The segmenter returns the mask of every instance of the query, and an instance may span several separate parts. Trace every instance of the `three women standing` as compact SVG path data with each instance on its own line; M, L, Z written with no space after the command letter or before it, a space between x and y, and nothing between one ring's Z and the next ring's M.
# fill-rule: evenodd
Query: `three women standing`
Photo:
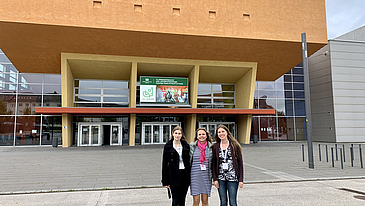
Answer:
M212 173L211 166L213 154L212 151L212 143L210 135L205 128L200 128L196 130L196 134L194 142L190 143L190 161L192 165L191 168L191 181L190 190L193 197L193 206L199 206L201 200L203 206L208 206L208 197L210 197L211 190L212 184Z
M191 181L191 195L193 195L193 205L199 205L201 200L203 205L208 205L208 198L211 192L211 180L213 179L215 187L218 188L221 206L226 206L229 198L230 206L237 206L237 193L238 187L243 188L243 167L242 150L240 145L230 132L227 127L223 125L219 125L216 130L215 139L216 142L212 147L211 138L206 129L201 128L197 129L195 140L189 146L185 139L182 128L178 126L173 129L172 133L171 140L166 143L163 153L162 172L162 185L171 189L172 197L172 205L185 205L186 194Z
M229 198L230 206L237 206L237 193L238 187L243 188L243 167L242 150L240 145L230 132L227 127L223 125L219 125L216 130L215 139L216 143L212 147L213 152L212 169L213 179L215 187L218 188L218 191L220 199L220 206L226 206ZM227 197L227 191L228 193L228 200Z
M188 188L190 184L190 161L189 150L190 152L189 144L185 140L185 136L181 127L178 126L173 129L171 139L165 144L163 153L162 172L162 183L166 188L170 188L172 195L172 206L184 206L185 204L186 195Z

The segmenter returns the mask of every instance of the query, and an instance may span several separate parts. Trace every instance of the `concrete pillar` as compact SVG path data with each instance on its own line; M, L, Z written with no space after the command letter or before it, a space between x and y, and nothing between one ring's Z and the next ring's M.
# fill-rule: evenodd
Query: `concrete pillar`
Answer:
M72 144L72 115L68 114L62 114L62 147L70 147Z
M61 75L62 97L62 107L73 107L73 86L74 78L70 67L64 54L61 54ZM62 146L64 147L68 147L72 145L72 115L68 114L62 114Z
M257 63L241 78L235 84L236 108L246 108L251 109L253 108L254 96L256 78L257 68ZM237 139L240 143L249 144L250 140L251 129L252 119L252 115L238 115L237 118Z
M199 65L195 65L193 69L191 71L188 77L189 81L189 95L190 101L189 99L192 108L197 108L197 99L198 93L199 75Z
M129 102L129 107L131 107L135 108L136 106L136 102L137 80L137 62L132 62L131 70L130 74L129 95L130 93Z
M136 114L130 114L129 121L129 146L135 146L135 135L136 119Z
M195 137L196 123L196 114L192 114L190 115L186 115L185 120L185 131L186 141L189 143L193 141Z

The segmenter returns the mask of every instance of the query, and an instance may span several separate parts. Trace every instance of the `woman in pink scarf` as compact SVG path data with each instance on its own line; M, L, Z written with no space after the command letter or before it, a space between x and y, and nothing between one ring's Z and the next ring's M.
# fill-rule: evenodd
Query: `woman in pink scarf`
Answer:
M190 190L193 197L193 205L198 206L201 200L203 206L208 206L208 197L210 197L211 190L212 184L212 173L211 166L213 154L212 151L212 144L211 137L209 133L206 129L202 128L198 128L196 131L195 141L190 144L190 151L191 173L191 181Z

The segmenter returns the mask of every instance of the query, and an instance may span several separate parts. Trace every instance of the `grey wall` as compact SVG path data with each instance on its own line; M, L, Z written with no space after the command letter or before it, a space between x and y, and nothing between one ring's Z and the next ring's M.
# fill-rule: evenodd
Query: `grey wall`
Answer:
M357 41L344 41L337 39L329 41L332 75L333 96L337 141L338 142L365 142L365 42ZM357 34L352 34L351 38L355 38Z
M310 97L311 102L312 122L312 137L313 141L336 142L336 132L335 128L333 100L332 86L331 65L331 54L329 45L326 45L310 57L308 61L309 73Z

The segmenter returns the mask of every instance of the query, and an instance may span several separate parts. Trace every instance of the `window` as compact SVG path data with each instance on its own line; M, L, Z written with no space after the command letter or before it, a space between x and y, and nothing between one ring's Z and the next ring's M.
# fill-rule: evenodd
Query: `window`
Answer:
M127 107L129 103L129 81L122 81L100 80L75 80L74 85L74 102L76 107Z
M232 84L199 84L198 89L198 108L235 108L235 86Z

